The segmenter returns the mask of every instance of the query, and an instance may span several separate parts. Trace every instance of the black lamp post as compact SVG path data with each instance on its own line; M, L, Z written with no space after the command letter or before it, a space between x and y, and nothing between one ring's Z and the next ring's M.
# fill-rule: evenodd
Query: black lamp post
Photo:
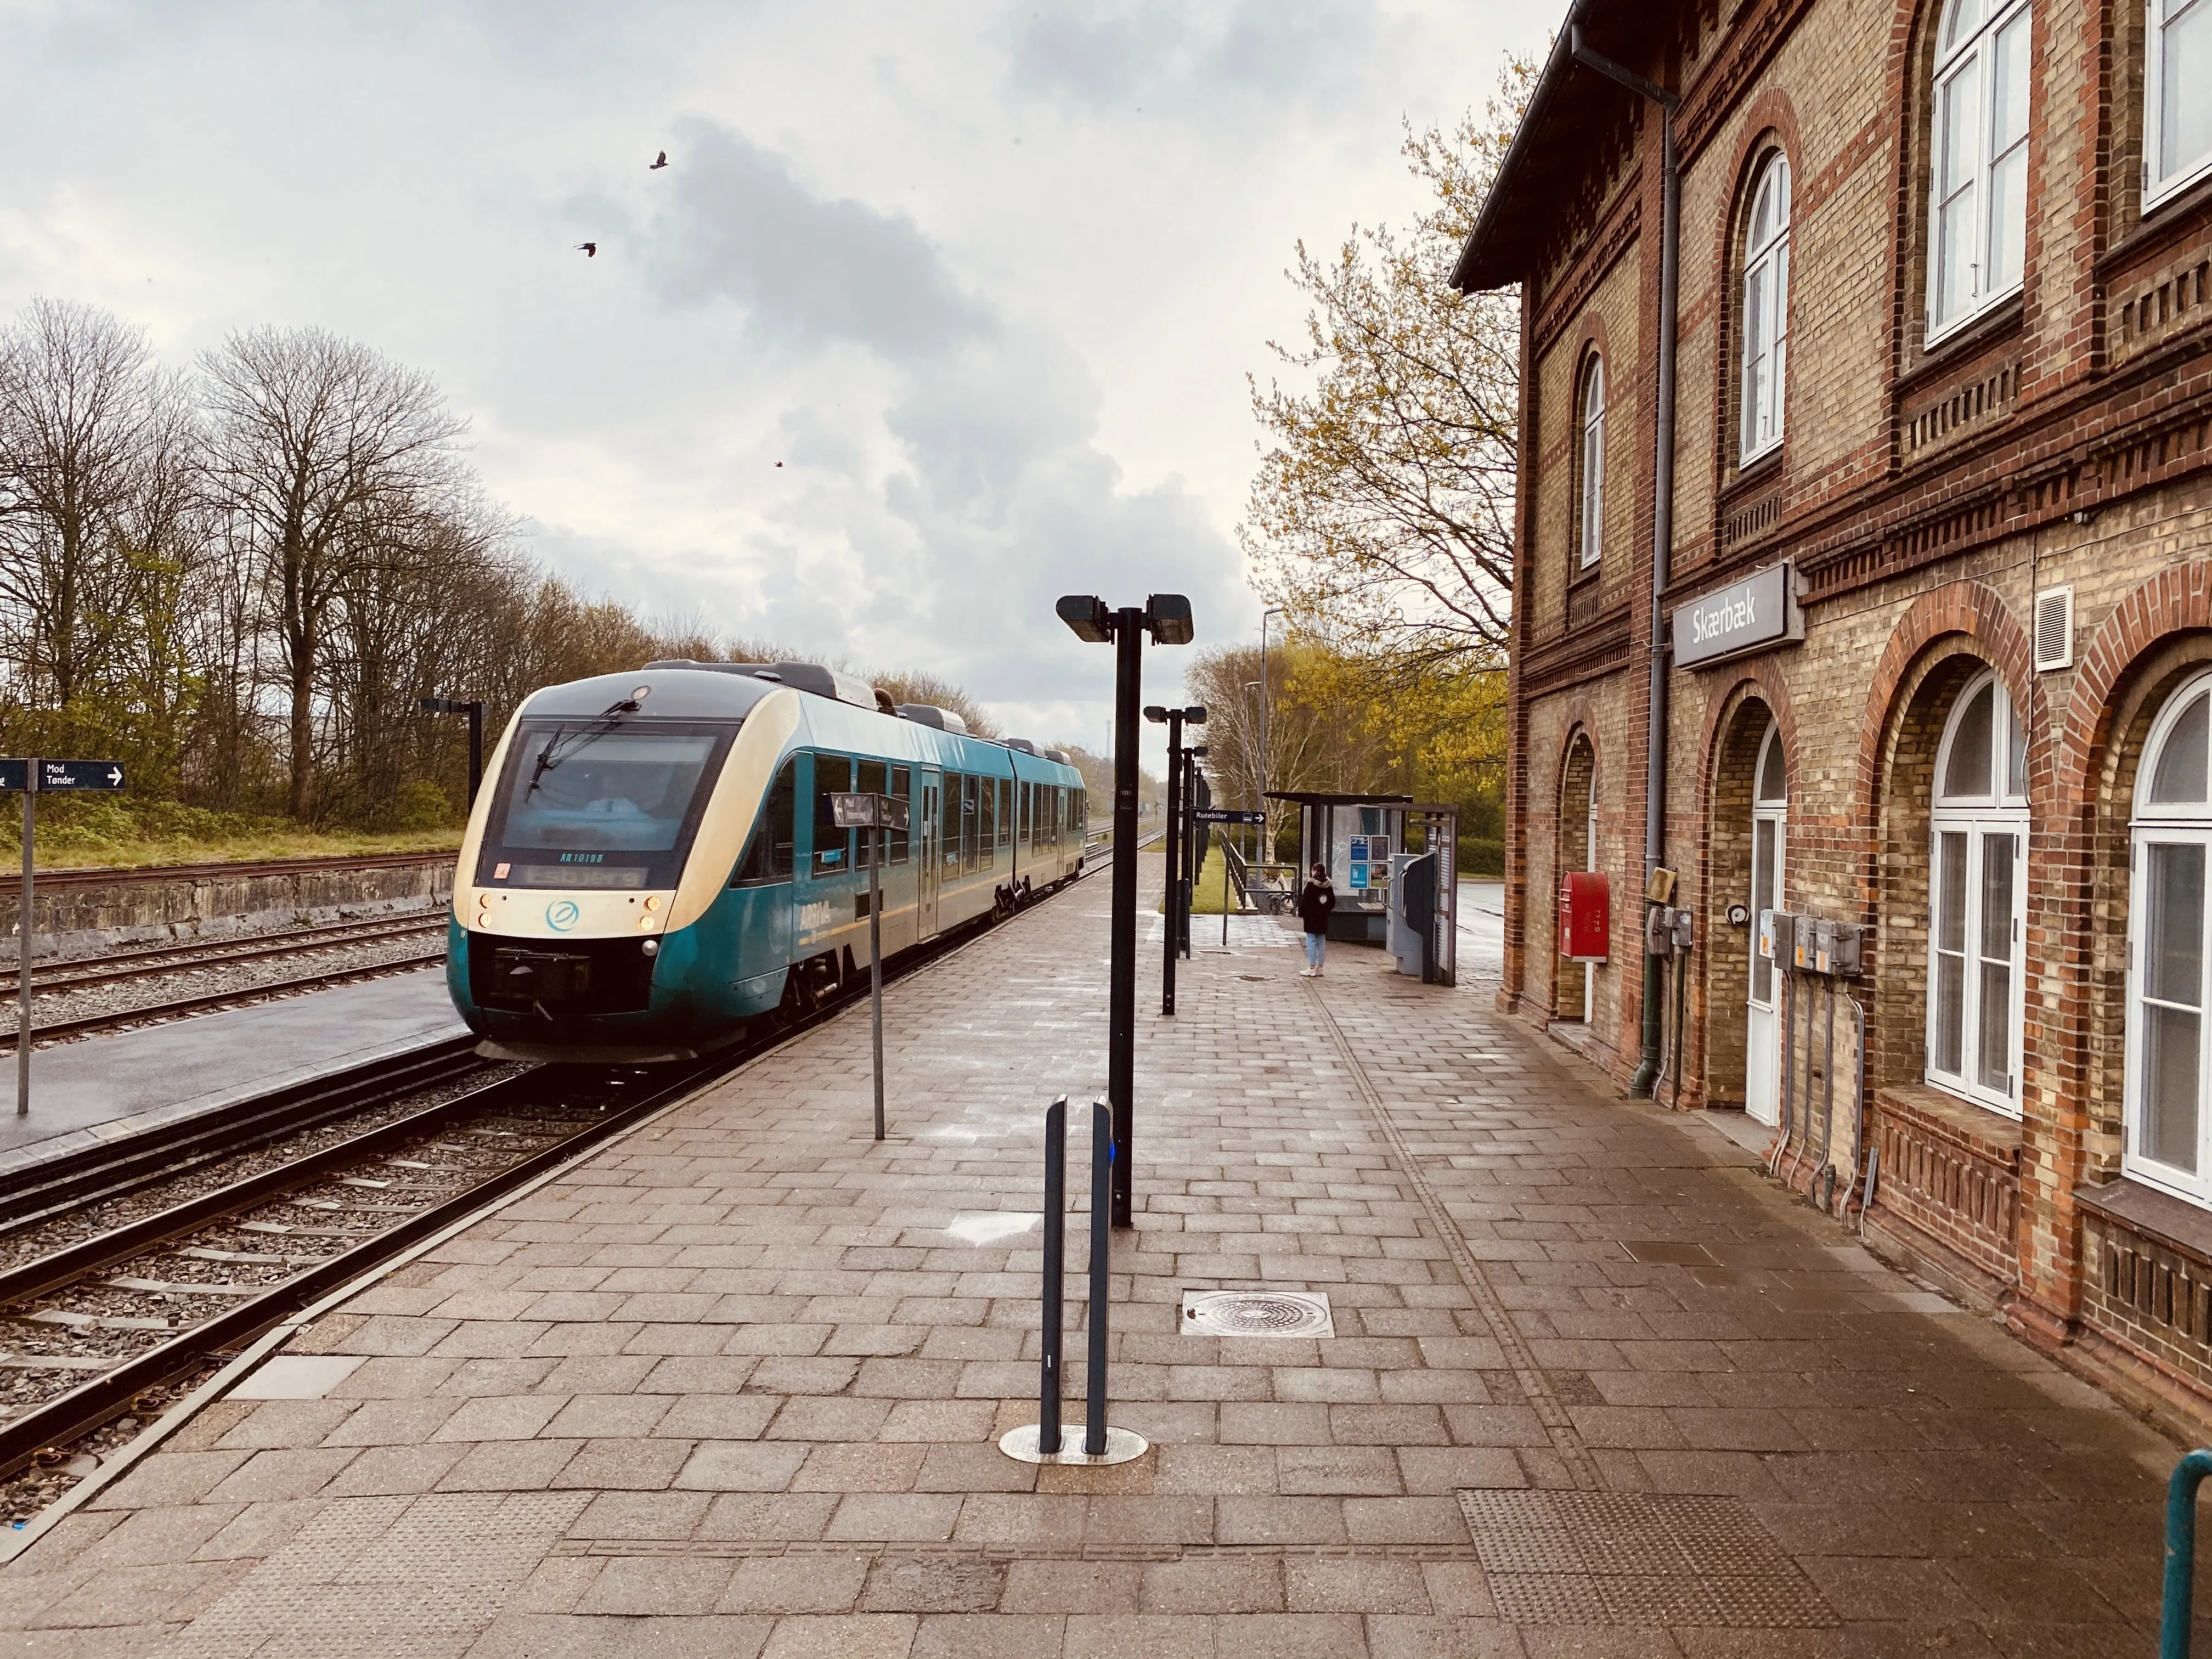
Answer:
M471 807L480 784L482 768L483 727L486 704L481 701L466 701L434 696L422 698L419 711L427 714L466 714L469 723L469 802Z
M1145 709L1146 720L1168 726L1168 750L1166 817L1166 862L1163 907L1165 917L1162 999L1162 1014L1171 1017L1176 1012L1176 963L1183 943L1182 917L1188 900L1186 870L1189 830L1184 808L1187 752L1181 743L1183 725L1202 723L1206 716L1203 706L1171 708L1154 705Z
M1109 1079L1109 1097L1113 1118L1112 1225L1131 1225L1131 1143L1133 1133L1138 821L1138 743L1142 645L1147 633L1157 645L1188 645L1194 636L1190 605L1182 594L1154 594L1143 607L1110 607L1095 595L1068 595L1057 601L1056 613L1085 642L1115 644L1116 653Z

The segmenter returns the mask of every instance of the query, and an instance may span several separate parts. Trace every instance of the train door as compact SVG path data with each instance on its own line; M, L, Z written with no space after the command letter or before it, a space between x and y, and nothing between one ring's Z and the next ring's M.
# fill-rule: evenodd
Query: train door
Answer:
M920 769L917 774L918 815L915 828L915 848L919 938L926 939L934 936L938 929L938 900L942 866L941 837L943 831L943 775L935 769Z

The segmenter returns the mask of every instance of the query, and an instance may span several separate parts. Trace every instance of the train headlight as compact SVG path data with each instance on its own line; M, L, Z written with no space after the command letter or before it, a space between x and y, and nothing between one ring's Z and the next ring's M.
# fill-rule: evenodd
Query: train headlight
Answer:
M652 931L657 929L659 919L651 915L647 915L641 917L638 926L641 931Z
M655 912L658 908L659 901L657 896L649 896L643 898L643 908L648 912Z

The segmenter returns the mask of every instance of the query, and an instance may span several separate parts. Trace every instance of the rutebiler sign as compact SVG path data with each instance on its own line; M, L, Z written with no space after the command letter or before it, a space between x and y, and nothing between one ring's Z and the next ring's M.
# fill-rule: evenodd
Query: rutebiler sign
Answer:
M1686 667L1702 665L1779 642L1802 639L1802 620L1796 599L1794 567L1787 562L1767 568L1673 611L1672 646L1674 665Z

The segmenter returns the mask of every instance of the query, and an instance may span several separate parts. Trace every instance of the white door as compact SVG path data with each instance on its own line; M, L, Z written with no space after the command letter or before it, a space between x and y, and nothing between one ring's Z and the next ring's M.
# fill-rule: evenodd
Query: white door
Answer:
M1761 951L1761 913L1784 908L1784 870L1786 836L1786 776L1778 728L1771 724L1761 747L1752 815L1748 992L1746 1028L1746 1110L1757 1121L1772 1126L1779 1121L1781 1060L1778 1009L1783 969Z

